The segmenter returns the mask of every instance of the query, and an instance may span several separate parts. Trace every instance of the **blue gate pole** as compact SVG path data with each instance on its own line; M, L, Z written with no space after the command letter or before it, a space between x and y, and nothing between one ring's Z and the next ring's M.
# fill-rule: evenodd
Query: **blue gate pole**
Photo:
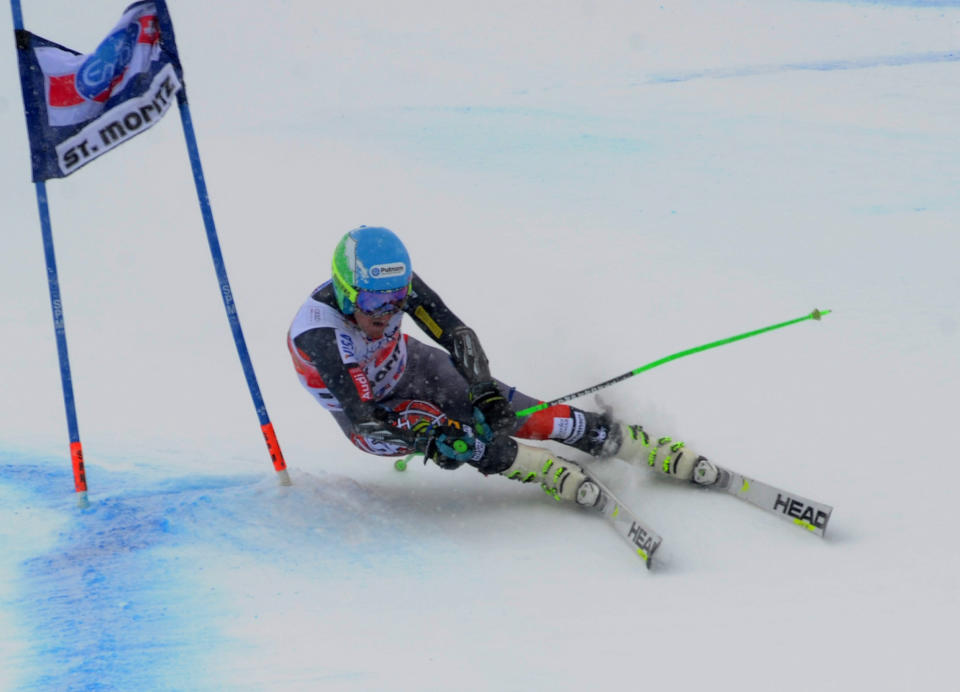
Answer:
M49 291L59 362L64 403L66 414L75 489L78 494L78 506L83 507L88 506L87 487L82 447L80 440L69 361L62 302L59 283L46 187L44 181L38 181L35 185L41 228ZM24 29L19 0L10 0L15 31Z
M264 403L242 331L222 255L203 173L195 134L184 87L178 93L178 104L199 202L209 245L224 305L251 396L258 416L262 432L275 469L279 476L279 482L283 485L290 485L289 474L275 433Z
M78 504L82 507L88 506L87 488L82 448L80 441L70 367L61 297L45 182L35 183L42 233L50 299L58 353L64 402L66 413L73 471L76 492L79 493Z

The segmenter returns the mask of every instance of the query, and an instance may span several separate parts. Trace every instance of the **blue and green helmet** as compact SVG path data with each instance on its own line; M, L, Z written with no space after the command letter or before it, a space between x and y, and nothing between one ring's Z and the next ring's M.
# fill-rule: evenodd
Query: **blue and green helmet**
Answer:
M333 283L338 307L345 315L351 315L357 310L373 315L390 313L402 308L410 287L412 271L409 255L402 241L388 228L362 226L348 232L342 237L334 252L332 264Z

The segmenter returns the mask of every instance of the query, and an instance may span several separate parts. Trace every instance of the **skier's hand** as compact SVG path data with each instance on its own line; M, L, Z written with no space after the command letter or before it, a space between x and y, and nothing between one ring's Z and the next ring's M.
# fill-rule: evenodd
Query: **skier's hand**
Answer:
M474 424L480 438L486 442L490 442L497 433L512 432L517 423L517 419L508 402L494 382L481 383L470 388L469 396L474 408Z
M422 446L422 450L425 456L434 461L443 468L457 468L463 463L472 459L475 453L477 443L476 439L471 433L460 428L448 425L432 426L428 434L418 439L418 447Z

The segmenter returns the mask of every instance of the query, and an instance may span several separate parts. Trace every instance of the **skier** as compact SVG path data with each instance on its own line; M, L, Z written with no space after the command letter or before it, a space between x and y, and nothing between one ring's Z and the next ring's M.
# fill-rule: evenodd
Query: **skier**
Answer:
M525 482L538 482L552 497L592 507L601 493L579 465L539 447L519 443L512 439L555 440L598 458L616 456L628 462L645 464L676 478L710 485L718 475L712 463L670 438L653 438L640 426L617 423L608 416L557 404L521 419L514 413L539 403L491 376L487 358L474 331L460 320L412 269L408 252L399 238L387 228L362 226L346 233L334 250L331 278L314 290L296 314L288 334L288 346L302 386L333 416L349 439L362 451L381 456L403 456L417 451L447 470L469 464L485 475L497 474ZM400 331L405 313L444 350L423 343Z

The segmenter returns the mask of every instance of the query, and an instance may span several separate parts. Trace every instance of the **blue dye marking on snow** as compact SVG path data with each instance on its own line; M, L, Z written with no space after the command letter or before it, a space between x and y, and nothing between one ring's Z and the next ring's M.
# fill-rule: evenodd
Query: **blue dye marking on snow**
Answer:
M230 615L229 606L219 600L202 573L229 574L231 563L241 570L252 555L259 563L280 564L292 554L298 554L298 570L315 561L318 579L361 575L395 558L401 572L406 562L420 563L401 526L388 518L390 508L350 479L335 479L293 489L299 496L278 493L273 477L254 475L146 479L140 474L95 470L98 484L87 510L76 509L69 464L17 457L0 452L0 489L12 488L32 506L65 518L55 544L22 560L12 602L3 604L15 612L28 654L20 690L107 690L216 688L216 681L203 679L208 653L233 644L218 629L218 622ZM356 521L365 512L372 516L365 522Z
M882 67L892 67L960 61L960 50L953 51L869 57L865 58L844 60L831 60L726 68L708 69L679 73L669 73L652 76L645 80L634 84L663 84L685 82L701 79L723 79L756 76L794 71L821 71L825 72Z
M156 550L172 543L171 526L162 497L107 497L96 500L87 510L74 509L70 472L64 468L32 463L0 464L0 477L32 498L33 505L55 513L70 512L53 548L21 563L22 582L12 604L19 612L31 659L22 689L107 690L157 689L169 686L169 668L198 668L202 640L213 634L208 627L186 627L177 603L196 601L179 583L181 569ZM97 477L103 488L111 485L113 475L98 468Z

